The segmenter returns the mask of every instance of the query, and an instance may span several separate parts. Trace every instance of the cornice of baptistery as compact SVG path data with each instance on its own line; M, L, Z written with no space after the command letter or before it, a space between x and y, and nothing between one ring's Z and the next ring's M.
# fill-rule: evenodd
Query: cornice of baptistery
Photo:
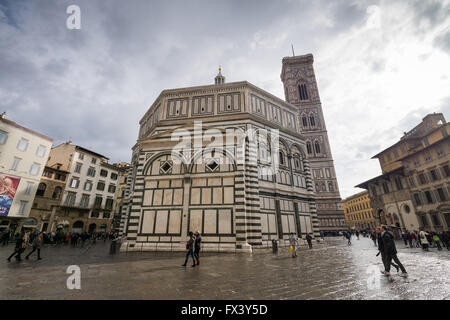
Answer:
M238 82L234 82L217 85L216 84L172 89L166 89L162 91L138 123L141 124L145 121L150 113L161 103L163 99L171 98L191 97L212 94L218 94L238 91L243 92L247 89L249 89L256 93L284 106L296 113L299 109L297 107L274 95L258 87L247 81L242 81Z

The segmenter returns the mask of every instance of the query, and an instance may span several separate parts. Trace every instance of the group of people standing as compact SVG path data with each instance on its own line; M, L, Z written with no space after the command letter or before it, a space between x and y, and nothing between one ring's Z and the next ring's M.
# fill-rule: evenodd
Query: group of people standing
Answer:
M190 231L188 234L188 240L186 244L186 247L187 251L185 260L184 264L181 265L186 267L189 257L192 257L193 263L191 267L195 267L195 266L200 264L199 255L201 248L201 243L202 239L199 231L198 230L194 233Z
M429 251L429 247L436 247L439 251L443 249L444 246L448 250L450 250L450 231L438 233L434 232L427 232L422 228L420 228L420 231L404 231L401 235L406 247L415 248L421 248L425 251ZM377 239L378 239L376 231L370 231L370 237L374 243L375 246L377 246Z
M443 245L448 250L450 250L450 231L438 233L434 232L427 232L422 229L420 232L413 231L411 232L406 232L402 234L402 238L406 246L410 246L411 248L418 247L422 247L423 250L428 251L430 246L435 247L440 251ZM442 246L441 245L442 241Z

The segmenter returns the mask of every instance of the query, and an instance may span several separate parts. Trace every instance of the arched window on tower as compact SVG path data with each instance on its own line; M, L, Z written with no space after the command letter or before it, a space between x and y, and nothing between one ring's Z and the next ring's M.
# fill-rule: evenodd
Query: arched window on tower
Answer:
M321 153L320 146L319 142L317 141L314 143L315 149L316 154L320 154Z
M315 119L313 115L310 115L310 121L311 127L315 127Z
M281 151L279 153L279 157L280 165L285 165L284 153Z
M306 116L302 116L302 124L305 129L308 125Z
M310 142L308 140L307 145L307 150L308 154L312 154L312 146Z
M308 95L307 91L306 84L300 84L299 87L299 94L300 100L308 100Z
M328 182L328 188L330 192L334 192L334 187L332 182Z

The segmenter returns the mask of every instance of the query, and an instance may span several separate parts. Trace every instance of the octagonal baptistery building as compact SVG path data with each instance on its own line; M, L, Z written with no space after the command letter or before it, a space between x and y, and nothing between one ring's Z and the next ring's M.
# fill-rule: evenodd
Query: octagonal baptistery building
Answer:
M305 153L306 147L299 123L298 108L245 81L226 83L220 69L213 85L164 90L141 119L138 139L132 150L132 158L124 204L125 208L120 230L124 238L120 251L185 251L189 231L199 231L202 236L202 251L227 252L250 252L254 249L271 246L274 238L281 246L287 245L290 233L304 238L308 232L313 237L320 237L310 166ZM278 132L278 149L274 139ZM255 138L255 132L264 133Z

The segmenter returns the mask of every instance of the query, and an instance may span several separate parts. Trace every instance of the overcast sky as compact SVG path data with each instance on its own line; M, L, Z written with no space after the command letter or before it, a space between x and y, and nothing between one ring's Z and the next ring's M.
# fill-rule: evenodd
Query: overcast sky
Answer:
M190 1L110 1L80 0L38 1L0 1L0 112L7 111L7 118L54 138L55 145L71 139L74 143L108 156L111 162L130 161L131 149L137 138L139 120L163 89L211 84L220 64L228 82L246 80L284 100L284 91L280 77L282 57L292 55L291 42L297 55L312 53L315 60L314 65L342 198L362 190L353 188L356 184L380 174L378 161L370 159L373 155L397 141L405 131L412 129L429 112L443 112L446 119L450 119L450 1L364 1L290 1L286 0ZM81 9L81 30L68 30L66 7L76 3Z

